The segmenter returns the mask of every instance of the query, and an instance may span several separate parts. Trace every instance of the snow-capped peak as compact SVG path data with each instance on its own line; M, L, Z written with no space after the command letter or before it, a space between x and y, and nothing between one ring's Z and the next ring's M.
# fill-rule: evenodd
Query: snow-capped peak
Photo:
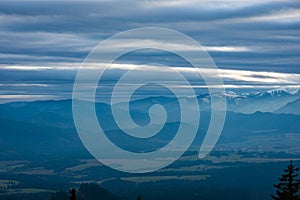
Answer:
M267 91L268 93L273 95L277 94L277 95L282 93L286 93L292 95L296 95L300 94L300 92L299 88L291 88L285 87L287 88L283 88L275 89Z

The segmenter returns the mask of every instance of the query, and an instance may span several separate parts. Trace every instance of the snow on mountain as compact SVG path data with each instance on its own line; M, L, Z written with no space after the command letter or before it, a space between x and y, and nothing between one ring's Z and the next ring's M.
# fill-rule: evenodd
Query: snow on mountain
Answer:
M252 92L242 93L238 93L230 91L227 91L223 94L211 94L215 97L220 98L226 98L227 104L227 110L235 112L243 113L247 114L254 113L258 111L263 112L274 112L287 104L296 100L300 98L300 93L299 88L282 88L280 89L270 90L266 91ZM199 103L205 103L200 99ZM208 103L210 102L205 102Z
M263 91L248 92L244 92L240 93L231 91L227 91L224 93L202 94L197 96L201 111L206 111L211 109L211 102L212 98L217 101L226 99L227 105L227 110L240 113L249 114L257 112L276 112L280 108L300 98L300 93L299 89L281 88L280 89ZM175 97L167 97L159 96L157 97L151 97L131 102L133 106L132 107L133 109L137 109L141 111L145 111L145 104L147 108L154 104L160 104L174 112L176 101ZM117 106L122 109L126 103L122 103ZM189 97L185 97L183 101L187 102L191 99ZM214 107L218 110L223 108ZM194 108L188 108L185 108L191 110Z

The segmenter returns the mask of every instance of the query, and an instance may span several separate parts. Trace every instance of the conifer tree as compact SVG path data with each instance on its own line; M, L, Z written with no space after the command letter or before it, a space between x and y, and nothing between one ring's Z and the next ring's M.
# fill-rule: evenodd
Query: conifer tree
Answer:
M278 184L274 184L274 186L276 189L276 193L274 196L272 193L271 197L275 200L300 200L299 192L300 186L300 180L297 179L298 173L298 168L295 167L291 161L287 168L285 170L284 168L284 173L279 177L278 178L279 182Z
M70 189L70 200L76 200L76 190L74 187L71 191Z

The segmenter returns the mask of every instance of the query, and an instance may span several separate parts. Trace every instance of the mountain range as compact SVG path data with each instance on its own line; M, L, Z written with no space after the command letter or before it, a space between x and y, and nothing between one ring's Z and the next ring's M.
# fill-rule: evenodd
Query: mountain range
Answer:
M238 93L228 92L224 94L213 94L218 96L218 98L226 98L228 107L224 128L220 139L215 149L240 149L257 151L286 151L294 153L300 152L299 144L300 140L299 134L300 132L299 91L277 90L273 91L250 93ZM16 102L0 104L0 138L1 158L4 159L27 157L31 158L46 155L53 155L77 153L87 155L87 153L78 136L74 125L72 113L72 100L50 100L48 101ZM157 138L151 142L158 142L158 145L140 143L128 137L120 137L121 131L112 119L111 114L110 105L103 103L96 103L95 106L100 124L105 124L105 130L112 140L120 141L118 145L133 151L154 150L167 142L166 140L172 139L172 134L162 134L160 138ZM131 114L132 118L140 125L145 125L149 123L148 109L154 104L161 104L168 110L169 118L166 124L168 132L175 132L180 121L176 98L156 97L141 99L130 102ZM209 95L202 95L197 97L201 110L201 118L199 126L198 134L192 146L196 149L199 147L206 132L210 119ZM122 113L126 105L125 103L117 103L116 108ZM128 126L129 131L132 127Z

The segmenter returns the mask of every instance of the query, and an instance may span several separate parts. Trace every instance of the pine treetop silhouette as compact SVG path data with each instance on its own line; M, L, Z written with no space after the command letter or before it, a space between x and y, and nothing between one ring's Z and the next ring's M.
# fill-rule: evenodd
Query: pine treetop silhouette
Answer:
M141 196L139 196L135 199L138 200L142 200Z
M76 200L76 189L74 188L73 187L70 191L70 200Z
M296 168L293 164L291 159L290 163L286 169L284 169L284 173L279 177L278 178L279 183L278 184L274 184L274 186L276 189L276 193L274 196L272 193L271 197L275 200L300 200L299 192L300 186L300 181L298 178L297 180L298 172L298 168Z

